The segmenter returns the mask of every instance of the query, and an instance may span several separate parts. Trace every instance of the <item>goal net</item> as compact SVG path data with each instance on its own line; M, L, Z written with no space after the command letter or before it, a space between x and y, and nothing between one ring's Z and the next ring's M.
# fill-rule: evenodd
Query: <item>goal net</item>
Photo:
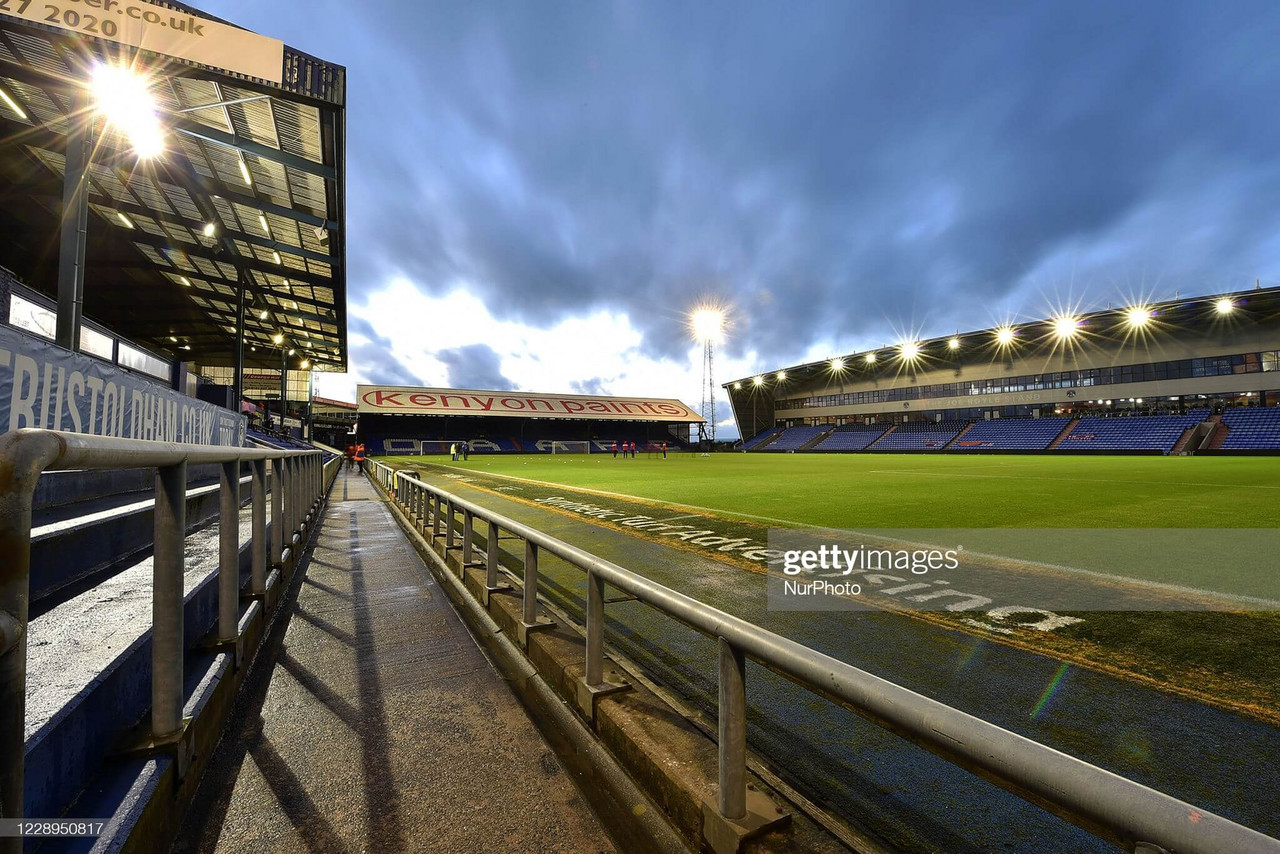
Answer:
M561 441L557 440L551 442L551 452L554 454L586 454L591 453L590 441Z

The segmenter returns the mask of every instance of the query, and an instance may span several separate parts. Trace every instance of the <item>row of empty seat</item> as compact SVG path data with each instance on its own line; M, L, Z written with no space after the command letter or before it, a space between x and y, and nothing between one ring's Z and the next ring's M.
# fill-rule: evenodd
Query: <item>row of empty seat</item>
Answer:
M1211 410L1202 408L1176 415L1088 416L1075 421L1070 417L999 419L979 421L911 421L896 425L881 424L809 425L766 429L740 446L740 450L785 451L807 450L843 452L872 451L1039 451L1053 449L1065 452L1149 451L1169 454L1185 434L1199 443L1213 432L1186 433L1212 416ZM1220 448L1231 450L1280 450L1280 407L1255 407L1227 410L1220 418L1227 432Z
M1280 407L1260 407L1229 410L1222 415L1222 423L1228 428L1228 433L1221 447L1225 449L1245 450L1250 449L1268 450L1273 449L1280 449Z

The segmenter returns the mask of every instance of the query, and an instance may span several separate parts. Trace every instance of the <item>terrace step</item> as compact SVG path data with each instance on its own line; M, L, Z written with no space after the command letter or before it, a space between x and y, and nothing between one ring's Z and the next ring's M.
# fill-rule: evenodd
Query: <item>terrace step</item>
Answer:
M867 446L867 450L875 449L878 444L888 436L896 431L898 426L896 423L887 430L873 442Z
M1205 450L1217 450L1222 448L1230 433L1230 427L1221 421L1221 416L1216 415L1209 419L1215 422L1213 428L1206 438L1201 444L1200 449Z
M1070 421L1049 445L1047 450L1057 449L1069 434L1074 430L1080 419L1077 418Z

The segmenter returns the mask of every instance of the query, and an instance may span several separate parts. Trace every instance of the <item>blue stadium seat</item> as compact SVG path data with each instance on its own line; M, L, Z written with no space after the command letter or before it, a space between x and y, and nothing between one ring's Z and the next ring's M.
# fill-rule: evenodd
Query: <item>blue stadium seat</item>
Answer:
M765 441L783 432L785 428L777 427L772 427L764 430L742 443L739 449L744 451L751 450Z
M1059 446L1060 451L1127 451L1150 450L1168 453L1185 431L1204 420L1198 413L1185 415L1147 416L1083 417Z
M879 438L888 430L891 425L885 424L845 424L835 428L833 432L816 445L814 450L827 451L862 451Z
M787 427L778 438L766 448L771 451L776 450L786 451L797 449L816 438L826 431L830 429L830 425L806 426Z
M1225 449L1250 450L1280 450L1280 407L1251 407L1226 410L1221 419L1229 431L1227 436L1221 447Z
M936 422L926 421L908 422L901 424L869 446L869 450L914 451L939 451L972 422L961 420Z
M978 451L989 449L1020 450L1045 450L1070 422L1069 417L999 419L978 422L947 450Z

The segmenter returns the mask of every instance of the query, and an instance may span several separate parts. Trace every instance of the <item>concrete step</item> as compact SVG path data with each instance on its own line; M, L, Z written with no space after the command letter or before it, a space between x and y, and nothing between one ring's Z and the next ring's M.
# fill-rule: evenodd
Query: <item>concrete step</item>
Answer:
M1069 436L1081 419L1072 419L1048 446L1049 450L1058 448L1063 442L1067 436Z

